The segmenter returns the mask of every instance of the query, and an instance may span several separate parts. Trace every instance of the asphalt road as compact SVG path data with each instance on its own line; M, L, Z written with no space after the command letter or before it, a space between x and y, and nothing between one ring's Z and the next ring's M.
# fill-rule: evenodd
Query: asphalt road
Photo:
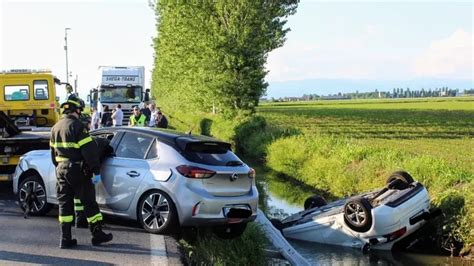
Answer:
M59 224L57 218L58 212L57 208L53 208L46 216L23 218L23 214L17 203L13 194L10 182L0 182L0 265L9 264L46 264L75 265L109 265L116 264L155 265L182 265L181 255L177 247L175 238L168 236L149 234L139 227L137 223L111 217L104 218L108 226L104 231L113 233L114 238L111 242L98 246L92 246L90 240L91 236L88 229L73 229L73 237L78 240L78 245L75 249L65 250L58 248L59 240Z

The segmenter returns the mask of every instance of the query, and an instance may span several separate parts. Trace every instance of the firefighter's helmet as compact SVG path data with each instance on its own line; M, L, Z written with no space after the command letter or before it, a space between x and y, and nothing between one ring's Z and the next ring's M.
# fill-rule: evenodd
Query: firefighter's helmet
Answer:
M68 98L64 103L62 103L60 107L63 108L63 113L66 114L74 112L78 109L82 111L84 110L85 106L85 105L84 101L75 94L71 94Z

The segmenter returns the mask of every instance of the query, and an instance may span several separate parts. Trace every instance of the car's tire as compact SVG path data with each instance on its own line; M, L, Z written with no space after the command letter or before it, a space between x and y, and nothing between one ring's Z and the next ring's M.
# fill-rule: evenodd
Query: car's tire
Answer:
M141 226L148 232L156 234L167 234L171 233L178 227L178 217L175 205L171 198L164 192L160 190L151 190L143 194L140 199L137 208L137 219Z
M407 172L405 171L396 171L390 175L386 181L386 183L387 185L391 183L395 180L398 179L402 181L408 185L409 184L413 183L414 181L413 177Z
M247 224L248 223L240 223L236 224L231 224L213 227L213 233L218 237L222 239L232 239L241 236L244 232L246 228Z
M327 201L322 197L318 195L314 195L312 196L307 198L304 203L304 210L305 210L317 207L321 207L327 205Z
M42 179L38 174L33 174L28 176L21 181L18 190L18 201L20 206L23 211L27 208L27 204L29 204L29 208L28 215L35 216L40 216L44 215L48 213L53 206L47 202L46 188Z
M360 197L354 197L356 198L349 199L344 206L344 220L347 226L353 230L357 232L367 232L371 228L372 224L372 216L371 212L372 206L366 198Z

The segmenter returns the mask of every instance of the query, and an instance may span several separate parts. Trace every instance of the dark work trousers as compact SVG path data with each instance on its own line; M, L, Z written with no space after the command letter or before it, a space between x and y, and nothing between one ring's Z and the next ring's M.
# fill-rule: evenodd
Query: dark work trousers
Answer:
M74 213L74 197L79 198L84 206L84 212L90 223L94 223L102 220L102 216L95 198L95 188L91 181L90 177L85 176L81 168L81 163L65 161L66 162L59 162L56 170L57 182L56 186L57 192L57 197L59 204L59 219L61 223L66 222L72 222Z

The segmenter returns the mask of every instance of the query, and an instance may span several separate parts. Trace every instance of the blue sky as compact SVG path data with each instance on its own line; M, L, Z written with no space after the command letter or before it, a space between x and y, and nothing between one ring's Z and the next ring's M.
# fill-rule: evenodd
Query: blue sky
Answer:
M270 53L267 65L270 97L278 83L290 81L325 79L358 79L374 81L424 79L454 79L473 80L473 5L472 1L380 1L303 1L299 5L297 13L289 19L288 25L291 29L284 46ZM60 79L65 79L64 27L72 28L68 35L69 52L69 67L74 77L78 75L80 92L83 97L87 90L97 85L96 73L98 65L142 65L146 66L148 85L153 62L152 39L155 35L155 17L146 0L87 0L83 1L53 0L0 0L0 69L17 68L50 68ZM289 87L288 94L294 89Z
M321 78L384 79L440 78L455 78L472 79L473 49L472 35L473 19L473 3L469 1L426 1L412 3L408 1L353 1L349 2L309 1L302 1L295 16L289 18L288 25L291 29L285 46L272 52L269 57L268 64L270 72L267 80L278 81Z

